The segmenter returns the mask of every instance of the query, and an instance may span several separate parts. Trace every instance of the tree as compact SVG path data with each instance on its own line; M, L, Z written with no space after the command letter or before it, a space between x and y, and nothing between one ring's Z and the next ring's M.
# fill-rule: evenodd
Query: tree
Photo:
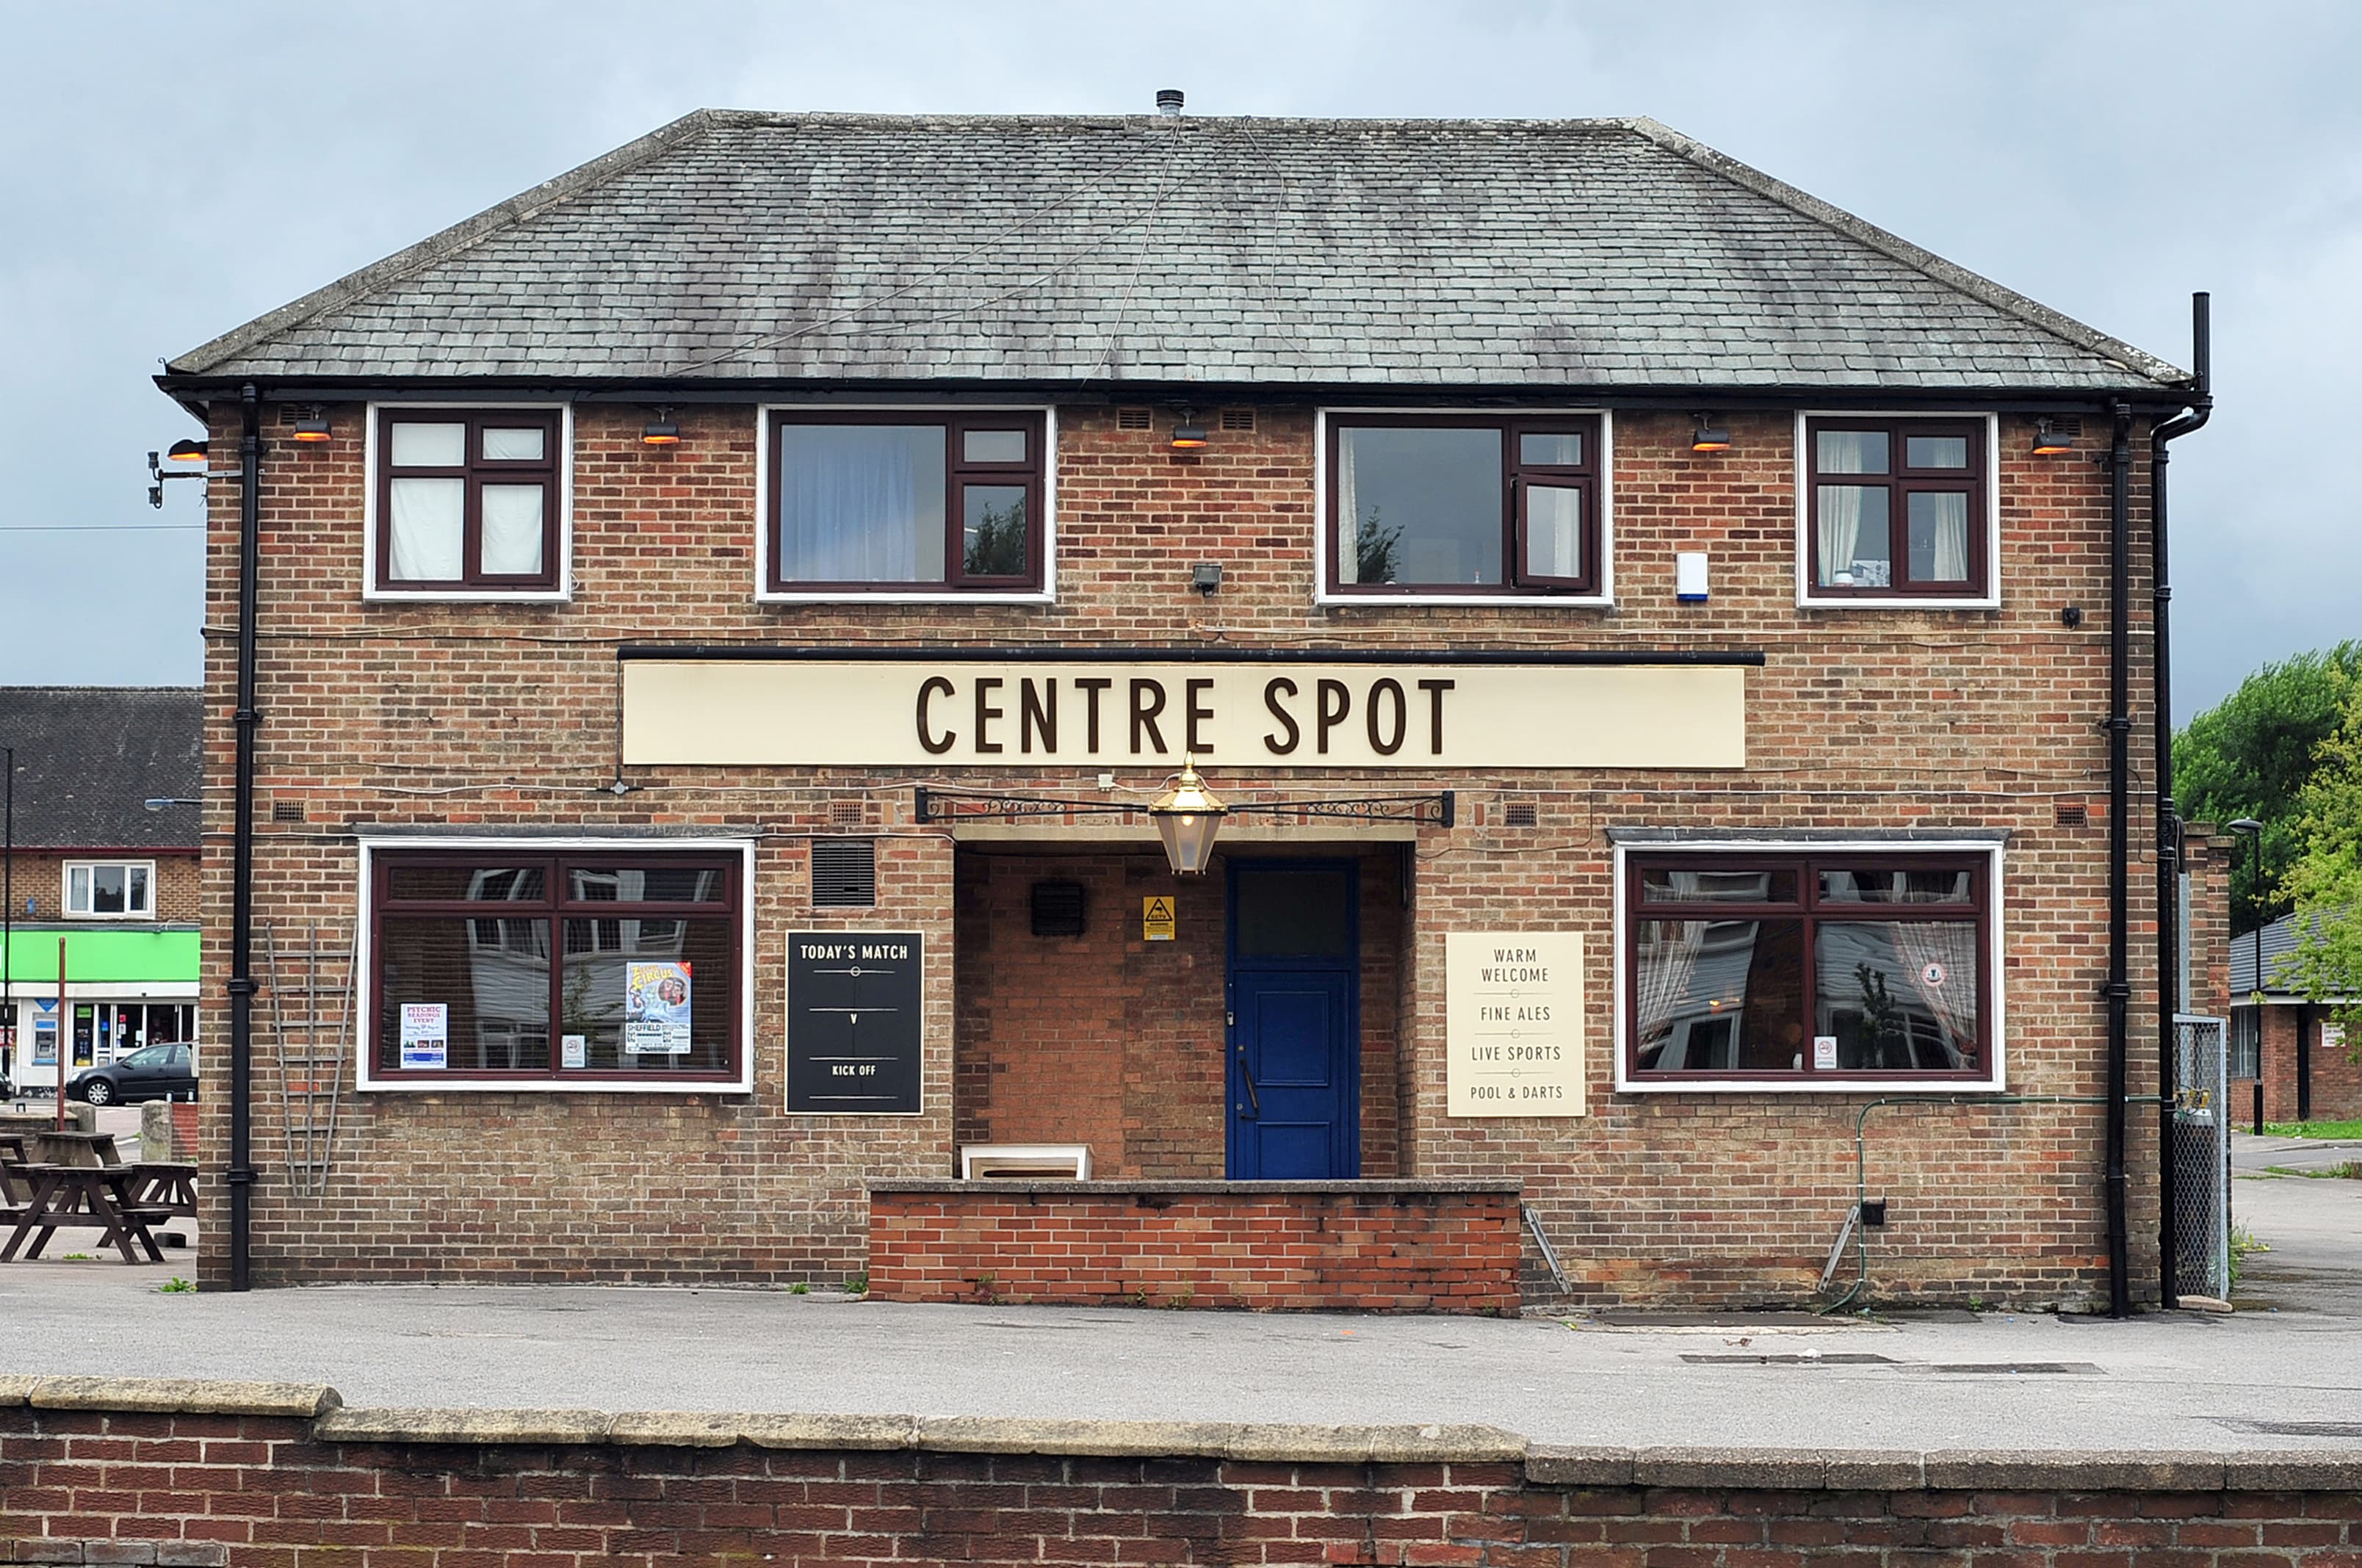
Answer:
M2348 694L2339 727L2318 748L2314 771L2298 795L2293 828L2300 848L2279 890L2297 913L2298 944L2276 972L2281 980L2327 1010L2343 1027L2349 1048L2362 1060L2362 683Z
M2362 641L2345 641L2330 650L2308 652L2261 668L2222 702L2197 716L2173 741L2175 797L2184 818L2221 824L2246 816L2263 822L2261 898L2254 897L2245 867L2233 880L2233 928L2242 932L2287 911L2291 904L2282 889L2300 853L2297 799L2313 771L2315 753L2340 727L2352 691L2362 679Z

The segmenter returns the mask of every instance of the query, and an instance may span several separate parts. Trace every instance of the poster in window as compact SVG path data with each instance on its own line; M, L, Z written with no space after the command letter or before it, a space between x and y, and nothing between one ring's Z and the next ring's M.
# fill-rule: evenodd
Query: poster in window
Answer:
M94 1021L93 1008L76 1007L72 1022L72 1066L83 1068L94 1064Z
M401 1066L405 1069L441 1070L447 1066L448 1003L406 1003L402 1006L400 1043Z
M820 1114L918 1114L922 1108L922 941L918 932L789 932L788 942L788 1106L790 1112Z
M685 1055L690 1053L690 966L687 961L635 962L628 965L624 1032L624 1053L631 1055Z

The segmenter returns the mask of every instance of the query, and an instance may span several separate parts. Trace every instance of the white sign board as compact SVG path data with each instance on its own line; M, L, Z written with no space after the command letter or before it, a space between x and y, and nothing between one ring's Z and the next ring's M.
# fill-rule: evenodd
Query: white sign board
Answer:
M1446 933L1447 1114L1453 1117L1584 1116L1583 937L1572 932Z
M624 757L629 765L1012 767L1176 764L1188 754L1203 767L1526 767L1739 768L1746 766L1746 668L1734 664L1432 663L1382 664L1207 660L1127 663L930 658L635 659L623 664Z
M444 1069L447 1066L448 1005L444 1003L403 1003L401 1010L400 1042L401 1066L406 1069Z

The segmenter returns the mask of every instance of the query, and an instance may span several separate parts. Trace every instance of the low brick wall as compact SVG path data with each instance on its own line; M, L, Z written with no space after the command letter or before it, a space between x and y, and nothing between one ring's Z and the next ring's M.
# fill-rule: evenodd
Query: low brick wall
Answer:
M1301 1309L1512 1313L1519 1309L1520 1192L1496 1182L1168 1182L899 1181L870 1184L868 1284L872 1297L890 1300Z
M1570 1568L2348 1568L2362 1557L2362 1453L2118 1454L1542 1450L1491 1428L1306 1428L853 1417L340 1409L330 1388L71 1378L0 1378L0 1562L215 1564L226 1568L579 1568L603 1562L1547 1564Z

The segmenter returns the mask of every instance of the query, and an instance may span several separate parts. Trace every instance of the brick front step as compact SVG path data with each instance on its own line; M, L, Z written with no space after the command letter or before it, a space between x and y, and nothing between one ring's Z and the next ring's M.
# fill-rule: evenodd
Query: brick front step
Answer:
M1252 1182L993 1181L880 1181L869 1184L869 1287L875 1298L905 1301L1510 1314L1519 1309L1519 1188L1496 1183L1440 1181Z

